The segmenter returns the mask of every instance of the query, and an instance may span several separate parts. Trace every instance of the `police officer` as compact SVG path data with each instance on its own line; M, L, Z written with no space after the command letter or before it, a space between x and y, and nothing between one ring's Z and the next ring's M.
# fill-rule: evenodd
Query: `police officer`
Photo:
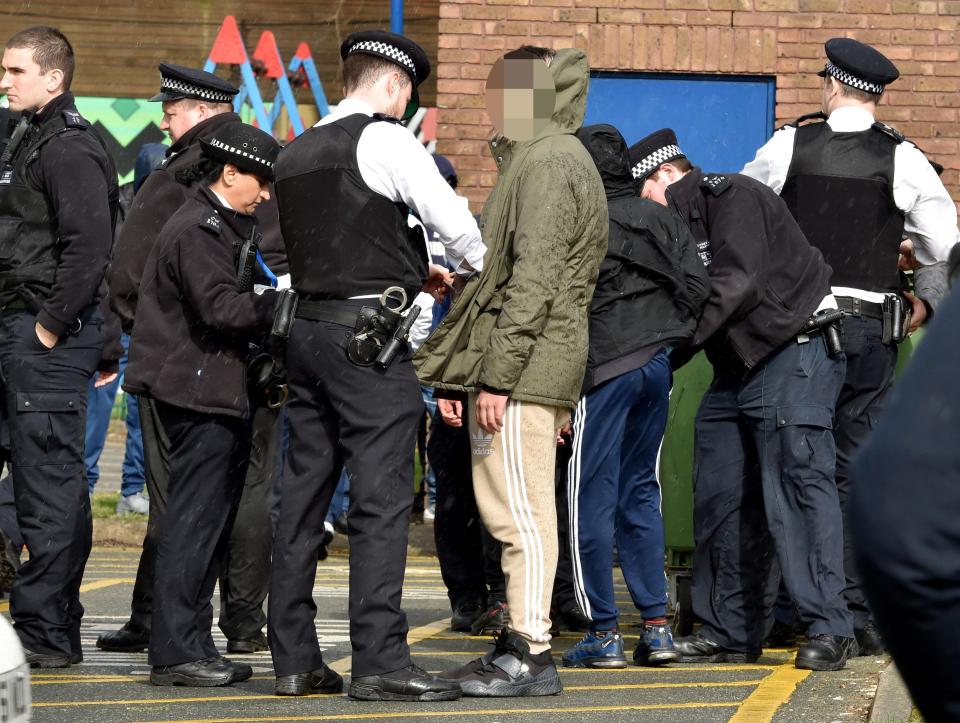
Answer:
M945 291L945 260L957 237L957 209L925 154L895 130L875 121L876 108L886 87L900 76L894 64L877 50L850 38L833 38L824 45L828 59L822 77L822 112L806 116L776 132L743 170L781 195L809 241L821 251L833 270L831 282L839 307L848 315L844 320L844 348L848 366L836 413L837 484L845 516L850 492L848 469L852 457L876 421L892 384L897 361L897 327L905 320L904 310L912 311L911 331L930 316ZM883 651L883 643L872 624L855 565L850 534L844 533L844 548L847 604L852 612L861 655L873 655ZM902 238L911 239L920 266L915 273L917 296L904 292L897 261Z
M814 670L838 670L856 653L851 616L842 598L843 583L841 515L834 478L835 447L831 429L835 401L845 373L834 318L839 318L829 287L831 270L820 252L808 243L781 199L763 185L740 174L706 174L686 159L672 130L662 129L631 147L631 164L644 196L674 209L687 221L709 266L711 291L692 343L704 348L714 368L714 379L699 408L696 423L694 498L695 551L692 594L695 614L704 622L698 634L674 640L683 662L752 662L758 658L770 608L764 595L776 549L784 581L797 606L810 640L797 652L796 666Z
M24 114L3 153L0 184L0 358L5 406L1 409L9 432L9 446L2 459L12 463L18 524L31 555L18 572L11 596L11 613L28 661L34 667L65 667L82 660L79 588L91 544L92 529L84 466L84 434L88 384L100 360L103 340L97 294L109 260L117 198L117 173L101 139L77 110L70 90L75 58L67 37L52 27L33 27L17 33L5 44L0 91L5 92L12 110Z
M408 236L407 216L411 209L438 235L455 270L468 274L481 268L485 247L465 201L447 185L427 151L397 119L410 117L418 105L417 87L431 70L424 50L404 37L384 31L363 31L351 34L341 45L345 98L332 113L281 151L276 170L276 191L293 286L302 296L288 346L290 446L284 476L270 590L269 633L279 695L299 695L326 690L332 673L323 664L314 626L313 584L325 513L344 464L350 474L350 624L353 655L350 697L371 700L451 700L460 696L459 685L439 681L411 662L406 637L408 626L400 605L413 486L413 450L423 407L418 380L406 353L385 366L373 363L384 335L357 317L364 306L387 322L379 300L389 287L399 287L411 301L429 273L422 235ZM403 296L395 290L386 306L399 308ZM447 271L436 269L427 286L432 289Z
M210 602L219 566L216 558L228 541L231 518L239 504L250 451L249 405L246 372L249 340L271 327L277 299L273 289L260 294L244 288L238 279L237 253L247 239L256 239L255 207L269 196L268 186L279 146L271 136L239 121L222 126L209 140L201 140L203 156L198 165L180 171L199 181L195 196L184 203L163 227L145 266L124 388L154 406L171 449L166 513L162 520L157 549L150 648L151 682L157 685L224 685L250 677L250 667L221 659L211 637L212 609Z
M163 117L160 127L169 134L173 143L161 168L149 175L134 199L133 206L121 230L109 275L110 301L126 333L132 333L144 265L166 220L192 195L192 180L176 177L181 170L193 167L202 158L202 144L226 126L241 121L231 105L238 89L213 74L168 63L160 63L160 91L150 99L162 103ZM262 629L266 619L261 608L268 589L270 552L269 501L274 478L276 446L276 411L262 408L255 411L253 453L236 528L228 549L229 562L222 569L220 626L226 636L228 652L252 652L267 648ZM109 651L136 652L146 649L150 639L153 574L157 537L166 506L167 471L170 463L169 441L161 430L153 402L148 399L140 406L147 484L151 503L149 520L133 592L130 619L120 629L100 636L96 646ZM280 239L275 205L267 200L256 210L266 237Z

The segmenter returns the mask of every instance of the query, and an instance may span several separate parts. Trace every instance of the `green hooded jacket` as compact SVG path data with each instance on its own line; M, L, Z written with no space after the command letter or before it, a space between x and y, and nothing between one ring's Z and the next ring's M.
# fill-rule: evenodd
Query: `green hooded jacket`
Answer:
M413 358L422 383L448 390L477 391L483 387L509 392L512 399L572 408L579 398L588 350L588 311L601 262L607 250L608 218L604 187L592 158L575 135L584 119L590 70L585 54L577 49L559 50L549 66L557 89L554 113L546 129L531 141L519 143L500 139L489 144L499 167L499 179L483 210L480 226L487 249L482 273L470 280L443 321Z

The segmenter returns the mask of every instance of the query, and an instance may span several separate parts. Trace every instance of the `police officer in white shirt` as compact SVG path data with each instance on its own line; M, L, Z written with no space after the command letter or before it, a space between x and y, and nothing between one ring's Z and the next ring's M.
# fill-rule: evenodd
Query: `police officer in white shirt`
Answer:
M270 596L270 639L279 695L340 692L341 677L324 665L313 624L316 610L312 594L323 519L344 465L350 474L350 633L353 652L350 697L365 700L454 700L462 694L458 685L436 679L412 663L406 639L409 625L400 606L412 496L416 431L424 409L418 380L406 348L390 362L385 353L405 331L399 316L422 289L440 292L451 275L444 267L429 266L422 231L407 224L411 210L438 235L457 274L480 272L486 248L466 202L443 179L430 155L398 118L410 118L418 105L417 86L429 75L430 64L422 48L404 37L380 30L351 33L341 46L345 97L336 110L284 148L276 164L276 193L293 286L301 299L287 349L290 398L288 408L291 437L282 491Z
M833 38L825 44L828 61L822 76L822 112L805 116L777 131L742 171L779 192L811 243L821 251L833 270L832 289L844 317L844 348L847 359L846 379L837 404L834 432L837 444L837 483L845 519L844 544L847 603L854 617L856 635L862 656L881 653L884 646L871 620L856 569L846 517L850 491L848 469L852 457L876 421L892 384L897 360L897 343L932 314L946 288L946 259L957 238L957 209L925 154L894 129L875 121L876 109L886 85L900 77L896 66L877 50L850 38ZM900 245L903 238L911 239L920 268L915 271L917 296L904 292L897 264Z

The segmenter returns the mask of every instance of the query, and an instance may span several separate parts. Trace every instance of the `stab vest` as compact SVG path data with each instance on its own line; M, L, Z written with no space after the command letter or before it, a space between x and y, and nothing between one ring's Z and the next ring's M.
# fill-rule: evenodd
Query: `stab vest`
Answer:
M428 271L424 237L419 228L410 229L407 222L409 209L403 202L396 203L369 188L362 178L357 159L357 146L363 129L371 123L388 121L385 117L354 114L328 124L309 129L288 145L280 154L275 169L275 185L282 231L293 285L303 298L326 299L346 299L354 296L380 294L389 286L403 286L411 301L421 287Z
M74 111L65 111L39 126L31 126L6 167L0 169L0 303L7 304L21 296L17 289L24 288L45 298L54 284L60 253L58 230L49 202L43 191L35 188L28 182L27 173L30 166L38 160L42 147L55 136L68 131L85 131L91 126Z
M792 159L781 195L811 244L819 249L833 270L831 284L877 292L897 292L901 286L897 263L904 225L904 215L896 206L893 196L894 154L902 136L880 124L860 132L833 132L825 121L797 126Z

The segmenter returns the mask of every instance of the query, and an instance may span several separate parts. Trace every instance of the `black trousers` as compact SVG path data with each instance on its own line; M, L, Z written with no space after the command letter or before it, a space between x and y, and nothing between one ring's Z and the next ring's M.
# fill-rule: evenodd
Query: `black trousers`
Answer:
M155 407L170 445L170 462L166 512L161 523L157 545L149 660L152 665L175 665L218 655L211 633L213 614L211 601L219 571L219 562L226 550L231 525L239 503L250 452L249 422L240 418L196 412L155 401Z
M322 661L314 624L317 609L312 594L324 518L344 463L351 478L349 521L350 546L349 611L354 675L363 676L395 671L410 664L406 616L400 607L413 493L413 471L417 426L424 409L419 384L409 359L395 361L389 369L356 366L346 358L345 349L349 328L335 324L297 319L290 335L287 352L290 399L287 406L291 439L282 486L280 516L275 542L269 609L269 638L277 676L313 671Z
M272 529L270 521L270 508L276 471L277 441L277 412L259 408L254 414L250 460L235 524L231 528L231 537L220 566L221 604L219 626L228 639L252 639L260 633L266 621L262 606L269 587ZM149 633L151 625L156 554L160 528L166 511L171 455L170 441L160 419L154 400L141 396L139 409L143 441L147 489L150 497L150 513L132 597L130 628Z
M960 356L960 293L955 289L942 305L891 396L883 416L849 468L851 481L850 526L866 596L882 635L925 721L960 721L960 679L955 662L960 645L960 429L960 386L957 382L957 361Z
M836 482L844 521L844 565L846 582L844 596L854 619L854 628L861 629L870 621L870 614L864 595L854 553L854 548L848 520L851 491L850 468L854 456L868 435L876 426L894 380L898 355L896 344L886 345L881 344L882 322L876 319L849 315L843 319L844 349L847 360L847 368L843 386L837 404L834 432L837 450Z
M551 601L552 612L559 614L578 608L574 589L573 574L573 565L569 540L569 513L567 493L567 470L572 451L571 437L565 436L565 444L558 446L555 467L556 487L555 491L558 532L558 559Z
M836 453L831 429L835 402L843 382L844 360L828 358L821 339L815 338L805 344L787 343L748 373L719 370L699 407L696 422L694 477L694 521L695 543L692 595L694 612L703 622L702 635L730 649L758 653L769 619L777 586L769 584L777 558L788 591L809 634L853 636L852 617L843 599L842 522L834 476Z
M3 460L11 464L18 527L31 554L19 569L12 591L10 612L23 647L36 652L66 655L80 650L80 622L84 611L79 599L79 589L92 541L92 524L84 463L85 431L88 383L100 359L103 343L102 320L95 305L81 314L82 327L77 335L66 335L49 351L36 339L34 315L25 311L11 311L0 314L0 372L2 376L2 412L11 442Z

